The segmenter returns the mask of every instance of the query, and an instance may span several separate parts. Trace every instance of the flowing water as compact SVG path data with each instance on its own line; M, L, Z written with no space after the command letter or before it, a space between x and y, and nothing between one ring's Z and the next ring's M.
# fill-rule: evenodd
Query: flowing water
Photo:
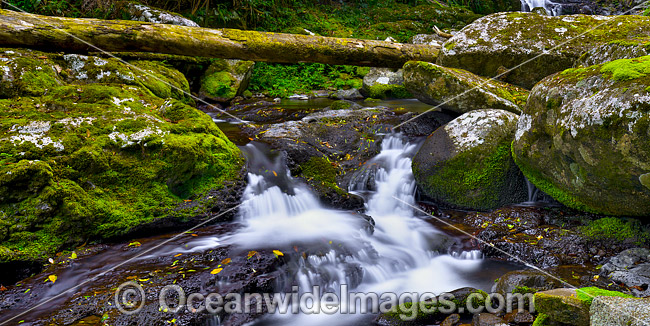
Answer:
M320 286L321 293L330 292L340 296L341 285L347 285L351 291L367 293L444 292L467 286L489 289L492 276L503 272L503 268L492 268L494 263L482 260L479 251L449 251L456 244L454 239L437 230L412 208L414 204L415 183L411 170L411 157L419 146L408 142L398 135L387 135L382 144L382 150L367 166L373 173L360 172L349 188L368 198L365 213L374 219L374 233L363 225L368 223L357 214L322 207L315 196L299 182L291 178L283 167L280 158L274 161L266 160L254 169L267 173L249 175L249 184L244 196L240 217L245 227L225 241L247 246L309 245L324 240L330 244L328 253L300 258L296 263L295 275L289 276L285 283L300 285L299 293L310 292L315 284ZM330 315L322 314L304 314L270 315L256 324L299 325L352 325L374 316L342 313ZM259 161L261 151L252 144L245 149L251 161ZM367 182L373 174L375 182Z
M532 11L532 9L540 7L545 9L548 15L557 16L561 14L562 8L562 4L553 2L549 0L521 0L522 8L522 12L528 12Z

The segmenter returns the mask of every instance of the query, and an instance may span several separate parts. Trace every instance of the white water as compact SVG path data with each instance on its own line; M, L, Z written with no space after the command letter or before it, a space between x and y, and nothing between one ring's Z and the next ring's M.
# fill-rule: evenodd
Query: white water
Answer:
M320 285L323 291L339 293L340 284L347 284L352 291L381 293L426 292L439 293L474 284L462 276L478 271L481 265L480 252L464 252L451 255L446 253L454 241L417 216L409 205L414 204L415 183L411 171L411 157L416 150L416 145L405 142L398 136L392 135L383 140L381 152L366 166L373 166L376 170L374 186L366 206L366 214L372 216L375 222L374 233L369 233L363 226L368 223L357 214L324 208L309 190L286 174L289 181L284 190L268 181L269 173L249 175L249 183L240 212L241 219L245 226L228 240L247 248L256 247L277 248L273 246L315 244L329 249L325 255L313 255L298 259L296 277L288 282L300 285L300 292L310 292L313 285ZM345 314L326 315L322 314L302 315L270 315L264 323L303 325L348 325L365 316ZM274 162L272 168L279 170L278 162ZM357 190L369 190L357 185ZM274 177L286 177L278 176L274 169Z
M522 12L529 12L533 9L539 7L544 8L549 15L553 16L557 16L561 14L562 5L558 3L555 3L549 0L521 0L522 8Z

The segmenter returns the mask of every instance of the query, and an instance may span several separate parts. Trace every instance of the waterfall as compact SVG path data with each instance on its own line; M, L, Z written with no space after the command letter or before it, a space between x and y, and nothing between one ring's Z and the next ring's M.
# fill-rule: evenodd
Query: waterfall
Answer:
M545 9L548 15L555 16L559 16L562 12L562 4L553 2L549 0L521 0L522 12L531 12L535 8L541 7Z
M373 173L360 172L361 177L352 182L350 189L367 193L366 213L375 220L374 232L369 232L362 226L367 222L356 213L325 208L308 188L290 176L278 157L275 161L265 160L266 166L258 166L249 175L249 181L240 210L240 219L245 226L226 241L247 248L261 247L274 248L281 245L316 246L322 254L302 256L294 262L295 274L286 281L299 287L301 292L310 292L312 286L317 285L325 292L339 293L340 286L344 284L354 291L379 293L428 292L438 293L466 286L479 286L468 279L468 275L479 272L482 261L479 252L464 252L452 255L448 254L449 248L457 241L437 230L410 207L414 204L415 183L411 170L411 159L418 147L398 135L387 135L383 141L380 153L366 165ZM265 316L264 324L329 325L349 325L361 318L369 317L356 314L290 314ZM245 151L249 155L259 155L260 151L250 145ZM270 180L282 180L284 189ZM248 158L254 161L260 158Z

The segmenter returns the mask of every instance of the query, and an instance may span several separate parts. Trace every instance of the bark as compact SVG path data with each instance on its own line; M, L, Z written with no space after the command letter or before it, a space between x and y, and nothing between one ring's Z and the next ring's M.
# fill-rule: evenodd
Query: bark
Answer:
M48 51L58 51L83 53L101 50L111 52L154 52L168 54L288 63L306 62L400 68L405 62L412 60L435 62L440 49L427 45L405 44L380 41L237 30L233 29L212 29L140 22L135 21L79 19L34 15L6 10L0 10L0 46L9 47L25 47Z

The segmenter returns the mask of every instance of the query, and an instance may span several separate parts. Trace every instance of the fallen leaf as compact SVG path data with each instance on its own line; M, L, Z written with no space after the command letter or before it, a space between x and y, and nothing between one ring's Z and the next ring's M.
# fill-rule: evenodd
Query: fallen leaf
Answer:
M176 255L173 257L178 257L182 256L182 253L180 253Z
M274 255L276 255L276 257L283 256L285 255L280 251L278 250L273 250Z
M48 260L50 264L54 264L54 260L51 258L48 259Z
M70 259L76 259L78 258L77 254L73 251L70 257Z
M217 269L213 269L210 273L213 275L215 275L219 273L224 269L222 268L215 268Z
M221 261L222 264L226 264L226 265L230 263L231 263L231 258L226 258Z
M127 247L140 247L141 245L141 243L136 241L136 242L129 243Z
M8 289L5 287L0 285L0 291L5 291Z
M48 276L48 280L49 280L53 283L55 283L56 282L58 277L55 275L50 275Z
M277 174L276 171L272 171L275 177L276 176L277 178Z
M253 256L258 254L257 251L249 251L247 257L247 259L249 259L253 257Z

